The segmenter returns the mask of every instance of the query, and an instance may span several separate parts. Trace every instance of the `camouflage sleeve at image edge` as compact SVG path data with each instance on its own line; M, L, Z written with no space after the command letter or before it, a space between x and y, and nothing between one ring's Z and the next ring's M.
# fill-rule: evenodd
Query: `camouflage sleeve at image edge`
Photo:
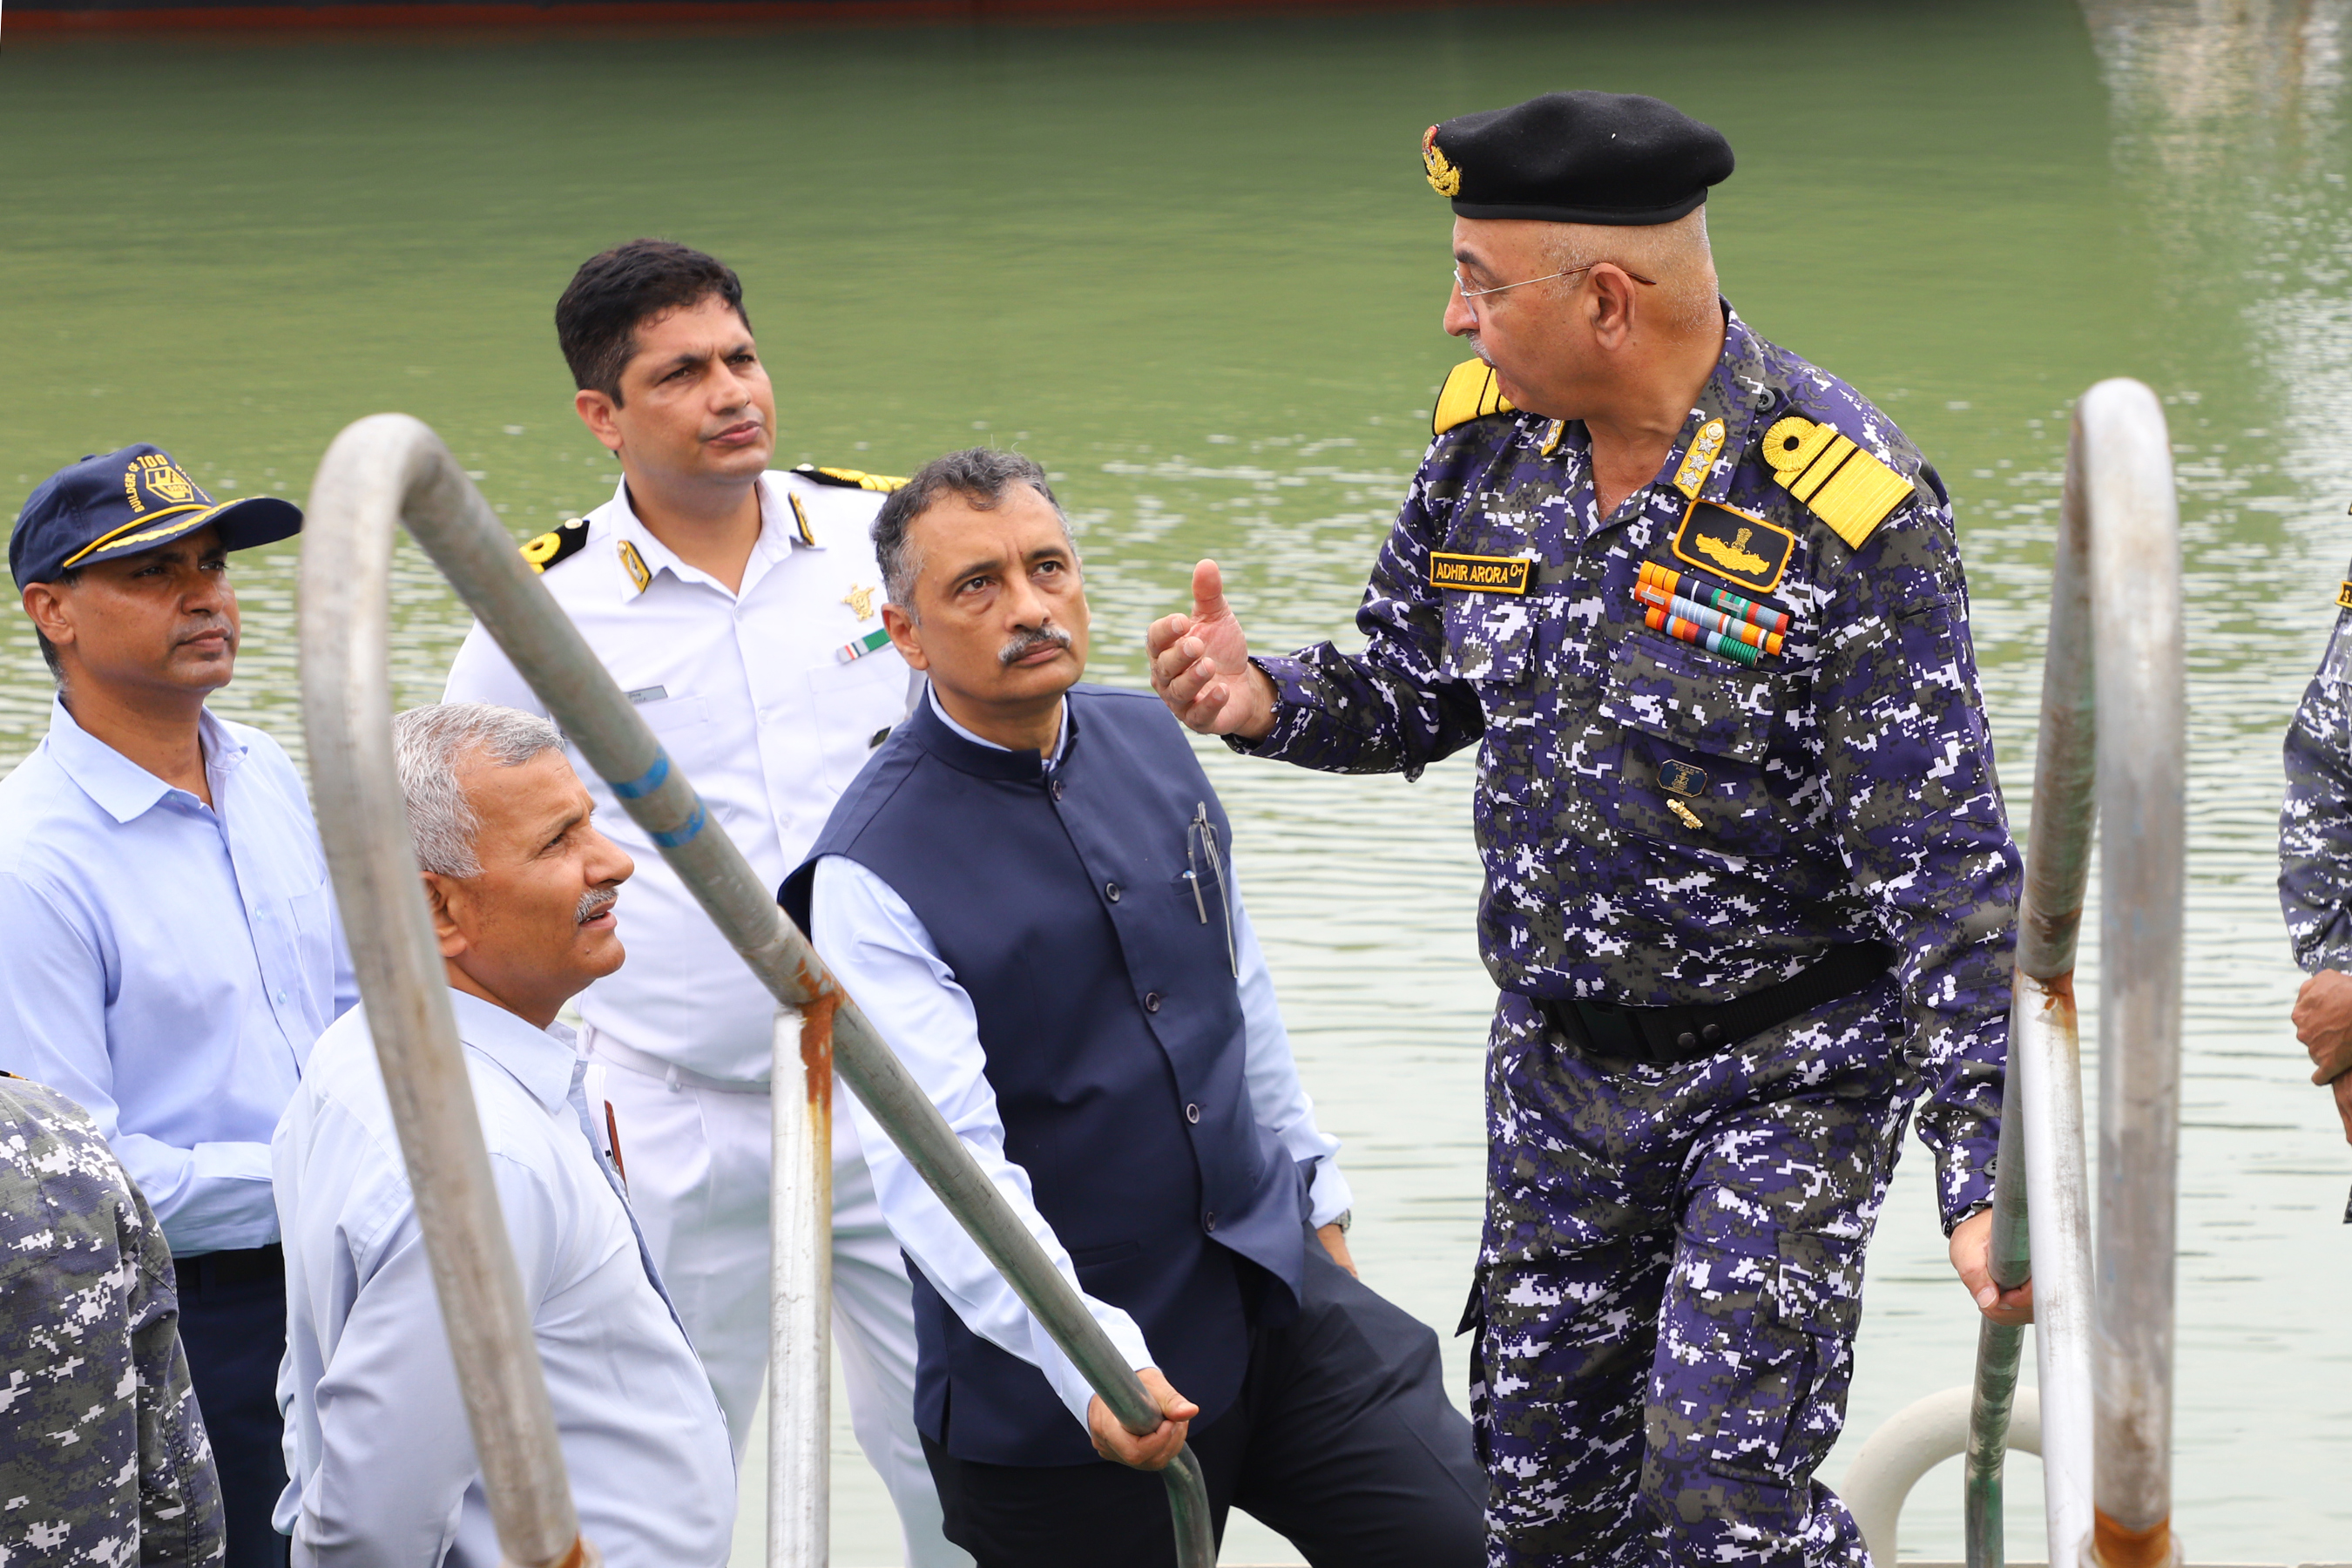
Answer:
M2347 712L2347 663L2352 663L2352 608L2339 608L2325 653L2288 730L2284 744L2285 789L2280 820L2280 900L2295 962L2309 973L2324 969L2352 970L2352 712ZM2352 595L2352 581L2347 581L2337 603Z
M53 1092L15 1078L0 1078L0 1562L15 1568L94 1564L173 1568L222 1562L226 1540L217 1477L176 1331L177 1301L170 1251L152 1213L84 1112Z

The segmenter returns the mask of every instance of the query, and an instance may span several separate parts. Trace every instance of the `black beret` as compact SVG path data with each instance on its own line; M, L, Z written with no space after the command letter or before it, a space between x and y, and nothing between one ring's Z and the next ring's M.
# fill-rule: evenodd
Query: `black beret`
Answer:
M1423 159L1429 182L1463 217L1524 219L1614 226L1645 226L1673 222L1701 205L1708 189L1733 172L1732 150L1720 133L1654 97L1590 91L1549 93L1512 108L1468 114L1430 127L1423 141Z

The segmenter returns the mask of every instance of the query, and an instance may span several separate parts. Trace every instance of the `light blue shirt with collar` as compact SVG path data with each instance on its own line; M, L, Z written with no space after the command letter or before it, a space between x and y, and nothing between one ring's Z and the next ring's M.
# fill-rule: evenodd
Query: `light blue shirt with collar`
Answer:
M364 1014L356 1010L325 1032L279 1127L271 1151L289 1289L288 1346L278 1379L289 1482L275 1513L277 1527L293 1537L293 1563L353 1568L498 1568L499 1554L400 1148ZM573 1033L558 1023L543 1031L492 1003L453 990L450 999L582 1527L611 1568L722 1568L730 1548L737 1485L727 1426L701 1365L672 1312L589 1121Z
M278 1238L269 1184L269 1139L318 1035L358 998L304 783L283 750L266 732L204 713L199 729L212 804L170 784L81 729L59 700L47 738L0 784L0 1068L54 1088L88 1110L155 1212L175 1256L263 1246Z

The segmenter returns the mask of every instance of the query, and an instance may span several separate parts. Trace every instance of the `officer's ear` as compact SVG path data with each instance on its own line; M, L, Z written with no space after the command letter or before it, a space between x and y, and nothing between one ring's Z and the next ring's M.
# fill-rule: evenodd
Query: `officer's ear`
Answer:
M464 890L454 879L436 873L423 872L421 876L436 941L442 956L446 960L457 959L468 951L470 944L452 906L454 895L462 899Z
M922 647L919 624L907 610L894 603L885 602L881 611L882 620L894 646L907 664L918 671L928 671L928 656Z
M64 596L59 584L45 582L29 584L22 590L21 600L23 609L37 629L54 647L72 644L76 636L72 622L64 606Z
M617 401L610 395L596 388L583 388L575 393L574 408L582 421L605 448L617 454L623 443L616 417Z

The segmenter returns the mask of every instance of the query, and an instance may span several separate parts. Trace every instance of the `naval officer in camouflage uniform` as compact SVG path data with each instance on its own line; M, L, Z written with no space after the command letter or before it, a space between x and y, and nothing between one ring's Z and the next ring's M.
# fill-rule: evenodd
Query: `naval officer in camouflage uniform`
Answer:
M2352 1142L2352 567L2337 594L2337 616L2329 641L2288 732L2284 752L2287 784L2280 826L2280 898L2295 961L2308 973L2293 1008L2292 1022L2314 1065L2313 1083L2330 1086L2347 1136Z
M1978 1306L2009 1321L2031 1307L1983 1277L2020 866L1994 777L1948 494L1915 447L1855 390L1756 334L1720 300L1705 237L1704 196L1733 166L1723 138L1658 100L1579 91L1444 122L1423 138L1425 173L1454 203L1456 279L1444 325L1477 351L1440 395L1435 432L1357 617L1369 646L1250 660L1213 562L1195 569L1193 610L1151 628L1154 683L1181 719L1247 752L1329 771L1407 773L1476 743L1482 952L1502 993L1489 1046L1489 1205L1473 1301L1473 1415L1488 1470L1491 1563L1862 1564L1866 1552L1849 1511L1811 1476L1841 1429L1867 1244L1908 1117L1937 1156L1940 1214Z

